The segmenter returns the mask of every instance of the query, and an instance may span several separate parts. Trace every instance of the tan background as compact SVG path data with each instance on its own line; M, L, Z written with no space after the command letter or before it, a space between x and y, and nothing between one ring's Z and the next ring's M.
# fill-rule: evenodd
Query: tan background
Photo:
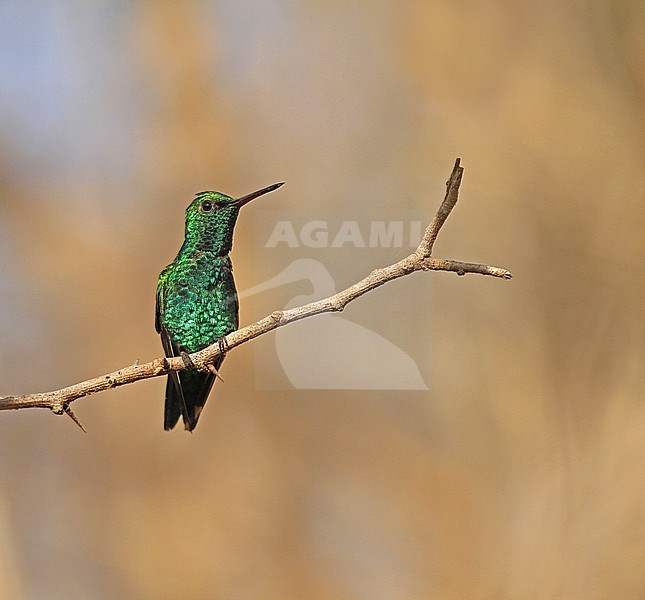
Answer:
M435 247L437 256L489 262L512 270L513 282L429 273L398 281L349 307L346 316L399 315L415 348L425 334L431 390L420 398L390 393L284 393L258 390L247 374L259 354L248 344L227 358L226 375L194 435L162 432L163 380L146 381L79 402L74 406L90 433L43 411L0 412L0 598L427 599L635 599L645 597L645 426L643 360L643 120L643 12L638 1L554 2L308 2L10 2L0 5L0 394L49 390L161 354L153 323L155 277L180 246L184 208L195 191L213 188L239 195L281 179L289 182L271 201L283 212L293 205L343 215L348 204L369 220L373 207L392 206L427 221L436 205L456 155L467 167L461 202ZM250 251L251 219L240 221L234 258L241 287L258 282ZM243 306L244 323L276 308L260 296ZM343 283L359 277L348 249L339 261ZM407 298L426 297L427 317L405 309Z

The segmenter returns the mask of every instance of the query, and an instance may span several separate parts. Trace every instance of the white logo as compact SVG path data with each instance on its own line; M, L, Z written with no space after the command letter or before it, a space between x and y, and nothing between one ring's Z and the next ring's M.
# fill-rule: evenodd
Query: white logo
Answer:
M327 313L302 320L277 329L275 333L275 345L278 358L286 376L295 389L337 389L424 390L428 389L414 360L404 351L381 335L338 314ZM290 300L284 308L291 308L336 294L335 283L330 273L320 261L311 259L297 259L287 266L280 274L242 293L240 297L246 297L297 281L309 280L313 287L313 294L296 296ZM342 226L337 236L343 231Z

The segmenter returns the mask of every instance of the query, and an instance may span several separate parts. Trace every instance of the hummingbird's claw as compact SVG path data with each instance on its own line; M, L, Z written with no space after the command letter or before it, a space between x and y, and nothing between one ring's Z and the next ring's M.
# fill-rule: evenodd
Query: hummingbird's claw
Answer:
M182 350L181 352L180 350L180 355L187 369L196 369L196 366L190 357L189 354Z
M217 340L218 347L220 351L221 360L219 361L221 365L221 363L229 349L227 341L225 337L222 337ZM217 369L214 364L208 364L207 366L208 370L216 376L220 381L224 382Z

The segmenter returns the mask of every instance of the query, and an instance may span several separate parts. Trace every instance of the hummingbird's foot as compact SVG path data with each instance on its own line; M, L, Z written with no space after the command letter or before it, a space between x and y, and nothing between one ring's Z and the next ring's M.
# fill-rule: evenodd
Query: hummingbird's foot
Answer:
M229 349L229 347L227 341L225 337L222 337L218 339L218 347L221 353L222 360L225 357Z
M190 357L189 354L182 350L181 352L180 350L180 355L187 369L196 369L196 367L194 363Z
M220 358L219 363L221 364L229 349L225 336L217 340L218 347L220 351ZM219 379L223 382L224 381L220 375L218 370L213 363L207 365L208 370L212 373Z

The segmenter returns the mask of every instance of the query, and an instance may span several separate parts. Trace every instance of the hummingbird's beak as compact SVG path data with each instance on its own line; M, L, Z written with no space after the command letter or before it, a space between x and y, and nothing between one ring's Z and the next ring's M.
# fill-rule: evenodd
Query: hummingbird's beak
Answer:
M268 193L282 186L286 182L280 182L259 190L235 200L230 204L237 207L241 207L249 202L254 199L258 197Z

